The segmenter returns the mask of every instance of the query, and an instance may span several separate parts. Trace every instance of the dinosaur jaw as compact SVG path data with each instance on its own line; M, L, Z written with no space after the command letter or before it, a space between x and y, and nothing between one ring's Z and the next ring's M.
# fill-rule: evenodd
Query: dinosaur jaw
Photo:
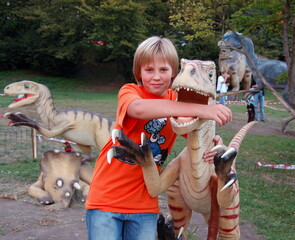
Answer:
M35 101L38 97L37 95L31 94L22 94L18 95L18 98L11 99L14 101L8 107L9 109L13 109L21 107L28 105L29 105L35 102ZM17 94L4 93L7 95L15 95Z
M186 88L180 87L175 89L174 90L178 93L178 97L177 101L182 102L195 103L207 105L215 103L214 102L214 97L211 93L207 93L203 91L195 90L190 88ZM171 117L170 119L172 126L174 132L181 135L184 134L191 132L194 130L198 129L206 120L197 118L187 117Z

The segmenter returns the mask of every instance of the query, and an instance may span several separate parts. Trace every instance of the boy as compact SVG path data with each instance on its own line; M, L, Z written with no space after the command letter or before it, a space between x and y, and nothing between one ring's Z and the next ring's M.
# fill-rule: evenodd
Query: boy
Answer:
M157 37L151 37L140 44L135 53L133 67L133 71L137 84L126 84L120 90L118 96L118 106L115 129L120 129L138 145L141 141L140 136L143 131L149 137L152 144L153 153L159 170L163 164L175 141L176 135L173 131L169 120L169 116L196 117L214 120L221 126L232 120L232 113L227 107L220 105L205 105L176 102L176 94L170 88L172 82L178 72L179 59L175 48L171 41L165 38ZM113 160L112 164L108 164L106 154L113 145L111 138L102 150L97 160L86 204L86 220L89 240L119 240L123 239L134 240L156 240L156 233L158 213L158 198L150 196L146 188L141 167L125 158Z

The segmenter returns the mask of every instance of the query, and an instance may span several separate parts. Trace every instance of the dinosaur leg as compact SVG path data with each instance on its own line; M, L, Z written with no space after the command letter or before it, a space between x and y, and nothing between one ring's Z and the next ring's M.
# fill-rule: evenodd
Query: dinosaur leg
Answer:
M244 91L245 90L247 90L251 88L251 83L252 73L250 69L246 68L244 77L242 83Z
M88 186L90 185L86 183L81 180L79 180L79 185L80 183L82 193L82 197L81 202L85 202L89 191L90 186Z
M92 166L88 163L87 162L83 162L81 165L79 175L80 179L84 181L85 183L90 184L91 180L92 180L93 172L94 171Z
M168 204L172 218L174 222L174 232L177 237L182 227L186 230L189 224L191 217L192 211L186 204L181 194L179 186L178 181L176 181L173 186L170 187L167 191L167 198ZM186 232L184 230L183 239L187 239Z
M78 146L83 152L86 156L83 157L82 162L92 162L96 159L95 158L92 154L91 147L86 145L78 144L77 144Z
M42 179L42 172L38 178L38 181L29 187L28 191L29 195L39 200L41 204L46 204L46 205L54 203L53 199L52 198L47 191L44 190L44 185Z

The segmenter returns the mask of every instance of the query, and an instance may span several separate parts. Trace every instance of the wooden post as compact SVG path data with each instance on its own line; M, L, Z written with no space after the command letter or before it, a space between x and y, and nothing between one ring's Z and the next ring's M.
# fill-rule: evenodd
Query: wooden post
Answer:
M32 153L33 159L37 159L38 158L37 143L37 138L36 129L32 128L31 129L32 146Z

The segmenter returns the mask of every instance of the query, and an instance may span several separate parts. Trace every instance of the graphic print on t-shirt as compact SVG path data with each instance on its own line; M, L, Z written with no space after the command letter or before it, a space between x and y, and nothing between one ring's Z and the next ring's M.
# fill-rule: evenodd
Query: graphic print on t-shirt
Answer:
M163 165L167 157L168 153L168 148L162 149L160 145L164 144L166 140L165 136L161 135L161 130L163 129L167 122L167 118L163 118L159 119L154 119L147 122L144 127L147 136L151 136L149 138L149 142L156 165L161 166ZM126 163L134 165L135 163L132 161L126 158L120 158L119 160Z

